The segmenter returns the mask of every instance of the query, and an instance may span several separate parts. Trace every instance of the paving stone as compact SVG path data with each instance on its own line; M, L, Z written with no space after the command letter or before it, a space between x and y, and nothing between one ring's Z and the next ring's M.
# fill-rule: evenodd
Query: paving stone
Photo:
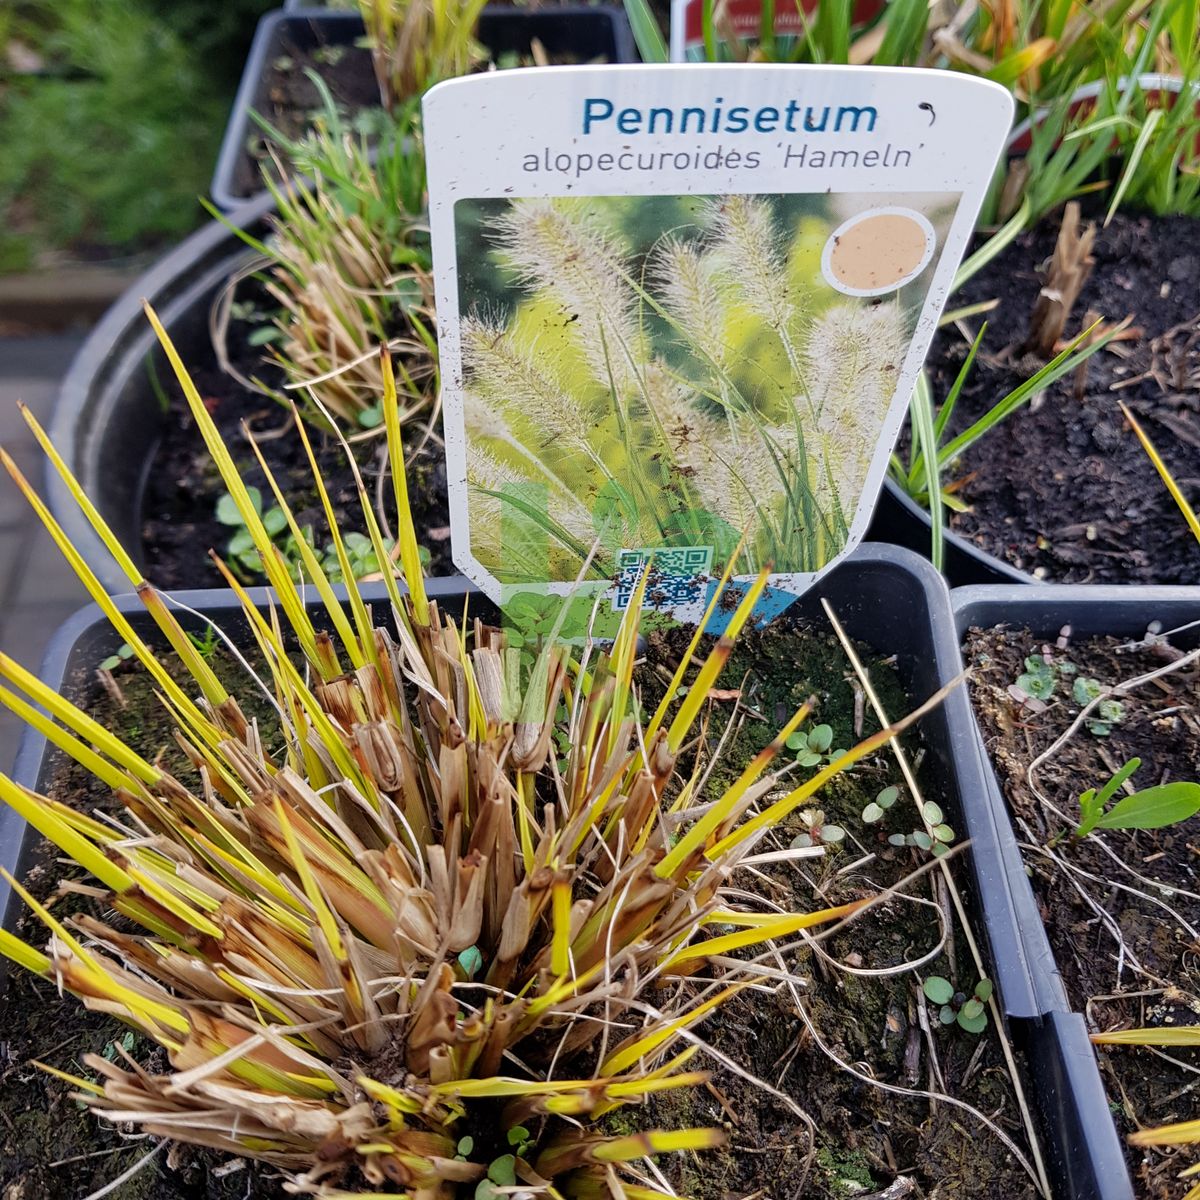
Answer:
M80 333L11 338L0 338L0 381L20 377L32 377L57 380L63 376L84 338Z
M31 536L31 531L23 527L0 528L0 634L2 634L5 612L15 594L20 579L21 563L24 557L25 544Z
M67 603L79 608L90 599L75 573L48 534L41 527L29 530L23 563L19 565L15 591L11 593L11 602L17 606L42 603Z
M0 649L32 669L38 669L50 637L64 620L87 601L86 594L12 481L0 471ZM25 402L44 424L50 421L60 379L82 339L79 335L0 339L0 440L24 474L41 489L45 460L18 411L17 400ZM0 769L10 770L19 742L23 723L5 712L0 714Z

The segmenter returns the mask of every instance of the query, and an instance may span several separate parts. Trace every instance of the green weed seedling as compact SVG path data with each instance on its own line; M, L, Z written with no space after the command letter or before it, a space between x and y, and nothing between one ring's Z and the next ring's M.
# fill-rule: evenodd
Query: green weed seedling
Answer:
M1039 701L1048 701L1056 690L1060 673L1069 674L1075 670L1073 664L1059 664L1043 655L1030 655L1025 660L1025 671L1016 679L1016 687L1028 696Z
M119 667L122 663L132 658L134 653L133 647L128 643L122 643L113 655L109 656L98 664L98 670L110 672Z
M828 724L817 724L807 731L799 730L789 736L785 744L788 749L795 752L796 761L803 767L817 767L823 762L833 762L845 754L844 749L831 749L833 742L833 730Z
M245 580L264 574L261 557L256 547L250 530L241 516L231 495L225 492L219 500L216 509L217 521L235 530L227 546L227 554L239 576ZM248 486L247 491L265 529L284 558L291 578L301 581L303 561L295 535L290 530L283 510L277 505L263 511L261 491ZM370 538L360 532L348 532L341 538L353 579L360 580L380 574L384 570ZM331 542L322 551L322 568L331 583L346 583L336 547ZM301 531L309 550L316 550L313 532L307 525ZM382 545L390 556L395 544L392 538L382 538ZM427 565L430 557L427 549L419 547L422 565Z
M926 851L938 857L946 853L955 836L954 830L944 820L944 815L940 806L931 800L923 803L921 811L926 827L904 834L897 833L889 836L888 841L892 846L914 848Z
M1200 811L1200 782L1175 781L1133 792L1106 809L1114 796L1141 766L1141 759L1136 757L1129 760L1099 789L1088 789L1079 796L1081 820L1073 835L1076 839L1085 837L1097 828L1131 830L1160 828L1186 820Z
M867 824L878 823L894 805L899 796L899 788L893 785L882 789L877 795L874 801L865 806L862 813L862 820Z
M218 634L216 628L210 625L203 634L188 633L187 637L203 659L208 660L213 656L219 644Z
M240 512L232 495L226 491L218 500L214 514L218 522L234 530L227 547L227 555L240 578L247 579L263 574L263 566L250 529ZM294 577L296 556L292 535L287 535L288 526L285 514L278 505L263 511L261 490L252 486L247 489L252 504L266 531L288 561ZM311 530L305 530L307 540L312 547Z
M976 985L971 995L956 991L950 981L940 976L929 976L923 981L922 990L926 998L938 1008L939 1021L945 1026L956 1024L968 1033L979 1034L986 1028L987 1022L986 1006L992 994L993 984L987 979L981 979Z
M520 1196L533 1196L533 1192L514 1191L517 1187L517 1169L518 1161L532 1142L529 1130L522 1126L515 1126L507 1131L506 1137L512 1152L499 1156L489 1164L487 1176L476 1185L475 1200L513 1200Z
M845 840L845 830L841 826L826 823L823 811L814 808L800 812L800 819L807 829L795 836L790 844L792 849L808 848L815 846L832 846L839 845Z
M1085 723L1090 732L1097 737L1109 736L1113 726L1124 719L1125 711L1123 703L1118 700L1107 698L1099 701L1096 707L1096 715L1088 717ZM1085 707L1102 696L1106 689L1097 679L1088 677L1077 677L1074 681L1072 692L1073 698L1081 707Z
M1078 675L1078 668L1068 660L1056 660L1047 653L1026 656L1023 672L1009 689L1010 694L1021 704L1039 711L1069 684L1069 695L1082 709L1098 700L1094 712L1085 719L1086 728L1095 736L1104 737L1111 733L1113 727L1125 718L1125 707L1121 701L1108 697L1101 699L1107 689L1098 679Z

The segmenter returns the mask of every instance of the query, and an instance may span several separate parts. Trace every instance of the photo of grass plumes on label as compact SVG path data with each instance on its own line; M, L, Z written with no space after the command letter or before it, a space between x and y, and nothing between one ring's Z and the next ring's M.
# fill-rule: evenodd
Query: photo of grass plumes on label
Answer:
M844 549L937 258L890 294L867 297L843 295L823 273L822 255L840 225L860 213L899 202L928 221L939 250L957 206L957 195L801 195L554 197L460 201L456 207L467 489L472 555L504 583L570 581L598 540L592 578L610 578L623 547L711 547L713 570L723 567L746 533L736 574L749 574L770 563L776 573L816 572Z

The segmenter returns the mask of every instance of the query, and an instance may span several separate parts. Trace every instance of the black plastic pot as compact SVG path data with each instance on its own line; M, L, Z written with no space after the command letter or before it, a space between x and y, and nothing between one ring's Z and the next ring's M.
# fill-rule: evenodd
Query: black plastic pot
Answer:
M259 23L230 116L210 186L214 202L223 209L232 209L259 191L259 169L247 146L259 128L250 115L268 110L267 85L270 65L289 45L305 51L324 46L340 47L360 61L365 79L375 79L369 50L360 45L365 29L359 13L309 7L270 12ZM480 42L495 56L510 52L528 54L532 40L538 40L550 56L570 55L585 61L598 59L610 63L637 62L631 27L623 9L614 5L571 5L530 10L506 5L488 5L481 14L478 33Z
M869 539L904 546L928 558L931 552L932 526L929 513L902 491L892 480L887 479L880 493L867 534ZM944 573L951 587L996 584L1038 584L1039 580L977 547L967 539L947 529L944 533Z
M1155 620L1168 630L1200 620L1200 588L1067 585L1041 585L1035 588L980 586L955 589L952 599L956 634L960 642L969 629L1005 625L1032 630L1035 636L1053 640L1067 624L1076 639L1097 636L1142 637ZM1087 1168L1086 1190L1069 1193L1104 1200L1132 1200L1134 1193L1117 1130L1113 1122L1083 1015L1072 1010L1041 922L1027 931L1027 950L1039 966L1038 994L1049 1024L1058 1030L1058 1043L1073 1046L1076 1057L1063 1096L1064 1135L1077 1141L1081 1167ZM985 758L981 795L997 821L1011 828L1007 806L991 764ZM1023 870L1012 886L1023 909L1035 903L1031 886ZM1180 637L1180 646L1196 645L1197 635L1193 629Z
M1044 1151L1061 1200L1129 1200L1130 1193L1105 1180L1100 1170L1121 1164L1120 1150L1106 1114L1098 1072L1081 1020L1067 1011L1009 821L986 786L986 768L965 689L959 686L922 721L921 730L933 764L925 769L940 782L938 797L952 825L970 840L968 898L984 937L998 995L1014 1041L1030 1065L1028 1088L1045 1132ZM947 587L929 563L896 546L866 544L798 601L793 612L822 621L821 600L826 598L851 637L896 658L897 670L914 703L922 700L960 673L958 638ZM114 650L120 640L93 606L74 616L52 640L43 668L43 678L60 689ZM55 765L43 737L28 730L16 763L15 779L29 788L46 787ZM17 870L34 840L7 809L0 813L0 863ZM222 622L233 622L237 602L225 591L179 593L180 600ZM464 594L472 593L474 606L487 603L459 579L431 581L430 591L459 607ZM151 635L151 623L133 596L118 600L139 633ZM0 916L8 904L8 889L0 883ZM381 589L373 585L367 596L379 601ZM266 589L257 589L255 599L265 600Z
M169 378L170 369L142 309L144 299L153 305L187 364L211 353L208 319L212 297L236 268L253 256L232 231L216 221L195 232L130 287L97 324L76 355L60 387L50 433L59 452L123 544L141 565L142 511L146 482L165 422L159 381ZM107 590L118 594L130 586L89 526L56 473L47 468L44 490L51 510ZM231 224L261 235L265 216L273 210L270 196L263 196L243 206L229 217Z

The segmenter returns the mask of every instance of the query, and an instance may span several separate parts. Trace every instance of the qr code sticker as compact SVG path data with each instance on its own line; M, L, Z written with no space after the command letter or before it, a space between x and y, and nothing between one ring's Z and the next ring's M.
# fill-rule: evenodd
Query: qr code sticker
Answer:
M644 571L649 572L642 608L671 609L703 601L712 563L713 547L659 547L621 550L617 559L618 570L613 608L618 611L626 610Z

